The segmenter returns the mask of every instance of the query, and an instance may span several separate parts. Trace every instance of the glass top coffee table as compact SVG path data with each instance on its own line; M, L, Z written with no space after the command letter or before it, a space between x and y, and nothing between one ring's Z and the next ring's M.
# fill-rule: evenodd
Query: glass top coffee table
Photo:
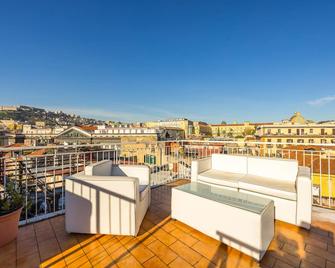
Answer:
M171 213L171 217L184 223L212 237L253 257L257 260L261 260L265 253L274 235L274 203L272 200L245 193L242 193L192 181L191 183L172 188Z
M237 191L229 190L210 185L194 182L192 182L178 187L176 188L180 191L183 191L187 193L193 194L203 198L205 198L228 205L255 213L260 214L264 211L269 204L273 202L272 200L245 193L242 193Z

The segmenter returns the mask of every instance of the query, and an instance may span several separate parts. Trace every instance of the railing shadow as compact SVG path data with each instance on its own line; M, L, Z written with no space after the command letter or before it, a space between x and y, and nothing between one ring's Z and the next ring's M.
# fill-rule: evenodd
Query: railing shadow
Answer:
M331 243L335 245L334 235L335 233L335 223L326 228L316 227L312 226L311 230L307 230L303 228L279 221L275 221L275 235L263 257L259 262L251 257L246 255L231 247L224 245L224 255L222 252L222 248L218 249L211 260L211 263L216 264L220 264L219 267L233 268L242 267L275 267L277 262L277 266L299 267L303 265L310 266L325 266L327 262L321 263L310 263L311 259L313 261L312 255L314 254L312 249L306 249L307 245L320 243L314 246L316 248L320 247L319 250L328 250L320 248L323 243ZM315 253L314 260L318 260L323 259ZM248 248L250 246L240 241L235 241ZM226 238L226 235L219 233L220 239ZM228 239L234 241L230 236ZM213 266L208 265L208 268Z

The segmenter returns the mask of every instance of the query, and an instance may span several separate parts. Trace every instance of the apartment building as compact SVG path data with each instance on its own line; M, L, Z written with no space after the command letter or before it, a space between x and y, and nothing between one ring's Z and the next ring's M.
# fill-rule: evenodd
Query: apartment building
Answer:
M156 121L149 121L144 123L146 127L151 128L155 128L160 127L164 128L167 127L169 128L170 127L174 128L181 129L184 131L186 139L187 138L194 134L194 130L193 121L183 118L179 118L181 119L160 120Z
M66 127L58 127L54 128L50 127L45 127L44 123L37 125L23 125L22 130L22 134L24 137L24 144L27 146L34 146L45 145L54 143L54 141L55 137L66 129Z
M237 138L241 138L250 135L254 135L256 131L257 127L258 127L265 124L266 125L270 125L273 123L255 123L245 122L243 123L223 124L214 124L210 125L213 138L214 137L222 137Z
M311 143L322 144L335 144L335 122L323 122L317 123L307 120L297 111L289 120L284 120L280 122L269 125L265 124L258 127L256 133L260 140L264 142L273 142L282 143L297 144L305 143L313 144Z

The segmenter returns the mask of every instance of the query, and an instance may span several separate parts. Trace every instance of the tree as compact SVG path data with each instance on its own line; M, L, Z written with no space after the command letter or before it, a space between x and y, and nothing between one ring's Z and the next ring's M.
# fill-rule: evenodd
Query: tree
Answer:
M250 135L254 135L255 133L255 129L253 128L247 128L245 129L243 134L245 135L243 136Z
M221 121L221 124L226 125L228 123L225 121Z

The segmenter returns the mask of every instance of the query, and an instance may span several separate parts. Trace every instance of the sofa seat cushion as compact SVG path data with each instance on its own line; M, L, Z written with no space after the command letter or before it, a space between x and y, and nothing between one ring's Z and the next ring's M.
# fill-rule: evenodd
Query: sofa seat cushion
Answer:
M251 175L247 175L239 181L239 189L247 190L250 191L271 196L277 197L289 200L296 200L297 198L296 192L295 183L291 181L287 181L270 178L263 177Z
M140 200L143 200L148 193L149 189L149 185L139 185L140 196Z
M201 183L202 182L224 186L229 187L238 188L238 181L246 175L244 174L227 172L213 169L210 169L198 175L198 179Z

